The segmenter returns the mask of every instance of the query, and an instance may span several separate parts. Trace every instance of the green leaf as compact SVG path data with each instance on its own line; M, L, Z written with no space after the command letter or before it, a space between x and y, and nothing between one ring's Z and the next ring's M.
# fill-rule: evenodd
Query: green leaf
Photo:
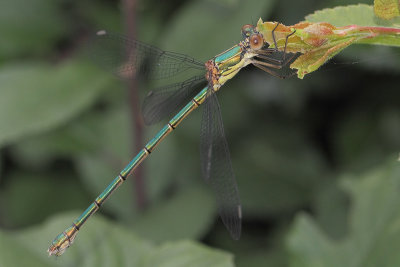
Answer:
M337 239L341 238L346 234L348 217L347 217L349 209L349 202L348 195L342 189L338 187L336 180L330 180L325 183L321 184L321 186L316 190L317 192L313 202L312 203L316 219L320 225L320 226L331 238Z
M137 233L146 238L157 242L171 240L177 240L182 238L195 239L201 238L205 233L213 222L216 214L216 209L215 200L211 194L199 185L191 187L187 187L175 194L172 198L161 201L151 208L135 223L134 228Z
M37 267L55 266L49 262L43 257L34 253L28 249L22 244L19 243L11 234L4 232L0 231L0 266L30 266L32 267L39 266Z
M106 2L87 0L82 0L80 1L74 1L75 8L81 17L88 24L93 25L94 32L103 29L110 31L119 32L123 26L123 19L121 19L121 6L115 5L115 3L110 2ZM137 14L141 14L138 11Z
M265 127L259 126L257 131L249 134L240 142L240 146L236 145L236 149L240 152L239 155L232 154L233 164L241 194L243 201L243 206L244 214L249 214L264 217L269 215L286 213L298 207L306 205L313 197L313 193L318 184L324 182L327 175L326 167L319 154L312 146L309 142L299 135L300 129L295 126L276 121L271 118Z
M281 250L276 249L271 249L271 247L260 247L258 243L252 243L254 247L252 251L248 251L243 255L237 255L237 267L259 266L282 267L287 266L287 253L283 249Z
M56 129L50 132L25 138L12 146L11 145L10 152L14 159L19 163L30 168L41 169L52 163L55 158L66 157L74 157L80 154L84 154L97 149L98 143L93 141L95 137L89 126L95 118L93 118L92 113L88 113L81 116L65 126L56 128Z
M398 16L400 16L400 4L398 0L374 0L374 12L376 16L382 19L388 20L394 18Z
M291 254L291 266L295 267L304 266L310 267L317 266L333 267L340 266L356 267L383 266L398 266L400 262L398 251L400 247L400 196L399 192L400 184L400 164L393 156L389 163L382 165L379 169L372 171L357 179L343 179L341 185L349 194L352 202L350 211L348 231L346 237L340 240L333 240L326 236L315 223L310 216L303 214L298 216L288 240L288 244Z
M88 66L79 62L72 61L59 66L52 66L44 64L27 64L7 65L0 69L0 83L2 86L0 93L0 146L17 141L30 135L37 134L53 129L80 113L84 109L92 105L109 81L105 75L99 75L99 72Z
M378 22L373 13L371 6L363 5L355 5L322 10L306 17L307 21L298 23L292 26L279 25L275 28L274 22L263 22L260 18L257 27L267 43L275 43L280 50L287 49L288 52L301 53L289 67L293 69L297 69L297 76L301 79L306 75L318 69L326 62L349 46L356 43L363 44L385 45L392 46L400 46L400 29L395 27L400 23L400 18L396 21L389 22L387 21ZM270 34L274 31L273 35Z
M362 4L357 5L340 6L333 8L323 9L315 12L305 17L305 20L311 22L326 22L331 24L337 27L345 26L355 24L361 26L374 26L378 27L382 26L389 27L400 27L400 18L389 21L378 19L375 15L373 10L373 6Z
M94 111L89 111L74 119L71 122L64 126L58 127L50 132L32 136L18 142L10 147L10 151L15 161L24 166L36 169L44 169L53 162L55 158L65 158L69 157L74 158L79 155L93 152L98 150L99 142L97 139L97 133L93 131L93 124L98 124L102 117L102 115Z
M158 247L145 240L139 238L128 229L104 219L99 215L94 216L78 234L73 245L61 256L57 258L47 256L46 249L50 245L52 238L66 227L71 224L71 218L76 217L77 213L68 213L55 217L43 225L25 230L8 234L0 233L0 263L5 262L4 266L128 266L152 267L157 266L233 266L232 255L194 242L186 241L170 242ZM23 265L15 265L14 262L20 263Z
M32 0L28 1L20 0L2 0L2 4L0 10L0 30L1 34L0 43L0 59L7 58L29 54L40 53L49 53L56 42L70 30L71 24L67 23L67 19L62 12L63 5L61 1L49 0Z
M78 234L73 245L60 257L48 257L46 251L53 238L72 223L72 219L78 217L77 213L70 212L55 217L46 223L39 226L15 233L15 239L28 250L34 253L55 266L139 266L140 258L152 251L153 247L149 242L140 239L128 229L106 220L98 215L93 217ZM2 257L1 253L7 253L7 251L0 251L0 258Z
M396 98L398 90L396 85L392 86L385 83L380 84L386 91L386 98L379 99L373 94L368 98L365 99L366 103L370 101L374 101L377 108L373 110L360 107L354 109L348 112L346 116L338 123L337 128L333 135L334 147L334 154L339 168L356 172L362 171L381 162L386 155L399 151L400 145L400 141L398 137L400 133L400 117L398 109L390 108L389 98ZM379 108L380 105L384 108Z
M14 172L4 176L7 182L0 192L0 209L2 216L1 221L4 226L13 227L19 227L29 225L40 222L49 215L63 209L71 209L80 207L85 204L90 200L86 197L83 189L76 181L76 179L71 179L72 172L67 172L63 170L59 170L55 173L48 173ZM60 199L60 201L49 201L49 199ZM74 198L70 198L71 194L73 194Z
M179 241L181 242L168 243L151 253L143 260L142 265L150 267L154 266L161 267L167 267L171 266L178 267L184 267L188 266L195 267L209 267L207 266L224 267L233 266L233 257L230 255L217 250L213 250L204 246L191 241Z

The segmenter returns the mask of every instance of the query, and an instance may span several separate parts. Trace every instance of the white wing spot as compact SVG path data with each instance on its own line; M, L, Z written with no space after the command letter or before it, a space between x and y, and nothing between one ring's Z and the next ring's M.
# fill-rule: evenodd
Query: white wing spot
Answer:
M108 33L104 30L101 30L97 32L96 35L101 36L101 35L105 35Z
M238 207L238 215L241 220L242 216L242 212L241 205L238 205L237 209Z
M208 150L207 157L206 173L207 177L206 177L207 179L210 178L211 163L212 151L211 145Z

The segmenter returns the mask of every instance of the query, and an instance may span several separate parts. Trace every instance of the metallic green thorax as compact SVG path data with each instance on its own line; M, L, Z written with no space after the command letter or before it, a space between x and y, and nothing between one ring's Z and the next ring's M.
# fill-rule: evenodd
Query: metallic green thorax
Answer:
M220 64L228 60L235 58L242 53L242 49L240 45L235 45L235 46L216 56L215 56L214 60L215 64Z
M184 118L204 102L208 95L208 86L200 91L194 98L171 119L157 134L154 138L149 141L145 146L107 187L94 201L73 223L69 228L55 238L48 250L49 255L62 255L68 247L73 243L77 233L84 224L100 207L108 198L126 179L157 146L160 142L180 124ZM211 79L210 83L213 84L214 90L218 90L225 82L233 77L243 67L250 63L248 59L252 57L247 55L243 51L242 45L236 45L215 57L209 61L208 74Z

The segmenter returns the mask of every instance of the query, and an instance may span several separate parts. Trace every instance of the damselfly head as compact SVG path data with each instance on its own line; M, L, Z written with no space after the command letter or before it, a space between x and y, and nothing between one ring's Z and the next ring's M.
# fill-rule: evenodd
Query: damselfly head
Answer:
M256 29L256 27L250 24L245 24L247 25L242 26L241 32L246 41L247 45L253 50L257 50L261 49L264 45L264 42L263 37Z
M256 27L250 24L247 24L243 26L242 27L241 31L244 38L250 37L254 32L255 28Z
M261 49L264 45L264 41L262 35L259 33L255 33L250 36L249 41L250 48L254 50L258 50Z

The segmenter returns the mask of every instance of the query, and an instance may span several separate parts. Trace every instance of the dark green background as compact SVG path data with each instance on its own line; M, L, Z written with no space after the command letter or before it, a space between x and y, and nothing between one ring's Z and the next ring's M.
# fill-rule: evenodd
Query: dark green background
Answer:
M350 239L354 229L364 237L372 236L371 229L354 223L377 219L376 214L384 208L400 206L398 187L391 186L378 192L366 182L370 176L385 185L387 176L398 178L400 174L396 161L400 146L400 95L399 84L400 60L399 49L364 45L350 47L317 71L300 80L295 77L282 81L253 67L248 67L226 84L218 94L233 165L243 205L243 224L241 241L232 241L218 218L214 197L201 179L199 152L201 112L196 110L159 147L144 164L147 192L150 203L147 211L139 212L136 208L132 178L110 199L80 233L75 244L59 260L47 259L46 250L52 239L75 219L117 174L136 152L133 143L135 136L126 84L99 69L85 58L83 48L88 36L100 29L123 32L123 5L117 1L19 0L2 0L0 11L0 248L0 266L148 266L161 266L165 255L159 253L160 262L137 263L139 251L134 244L149 243L156 246L185 239L195 240L230 253L224 255L238 266L340 266L331 261L317 261L322 252L309 253L323 247L312 234L304 233L304 240L297 235L303 220L313 220L318 233L330 241L327 251L343 240ZM138 1L135 15L138 39L167 50L184 53L205 61L237 43L241 39L240 29L243 24L256 23L259 17L289 25L302 21L305 16L319 9L358 3L354 1L298 1L218 0L158 1ZM373 199L365 220L354 219L357 203ZM394 252L381 257L384 266L399 266ZM344 247L346 259L352 259L361 249ZM145 129L145 142L160 128L161 124ZM208 257L201 257L196 261L204 266L217 266L215 262L207 263ZM365 266L362 262L372 254L365 253L361 260L346 266ZM400 214L398 209L387 213L390 222ZM372 238L371 246L378 250L383 242ZM393 238L400 232L389 227L376 236L387 230ZM113 230L123 228L121 238ZM368 197L357 194L358 190L369 193ZM138 236L141 240L129 239L130 235ZM382 203L376 208L373 203Z

